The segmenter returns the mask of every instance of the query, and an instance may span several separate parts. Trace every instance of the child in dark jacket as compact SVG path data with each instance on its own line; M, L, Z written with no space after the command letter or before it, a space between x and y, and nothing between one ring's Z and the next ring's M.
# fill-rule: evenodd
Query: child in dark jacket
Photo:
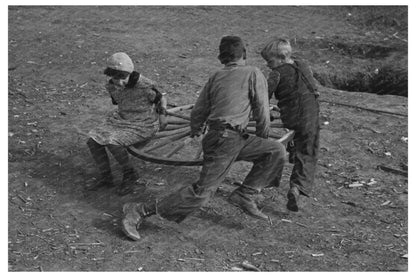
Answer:
M317 99L319 95L310 69L304 62L291 58L292 49L289 41L285 39L278 39L267 44L261 53L262 57L266 60L268 67L272 70L268 78L269 99L274 95L277 100L281 118L285 128L291 129L295 131L293 142L289 144L288 149L291 157L289 160L294 164L290 180L290 187L287 197L288 197L287 208L292 211L298 211L299 195L310 196L313 185L317 162L317 158L319 147L319 104Z

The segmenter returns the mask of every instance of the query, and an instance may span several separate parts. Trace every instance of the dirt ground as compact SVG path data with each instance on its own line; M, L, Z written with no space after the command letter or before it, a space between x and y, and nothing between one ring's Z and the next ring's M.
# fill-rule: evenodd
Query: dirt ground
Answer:
M132 57L138 70L144 75L157 81L168 91L169 103L177 105L193 103L210 73L221 66L216 58L219 40L224 34L240 35L248 44L248 63L268 72L259 54L262 47L272 36L285 36L301 42L302 54L316 72L332 71L336 68L365 67L375 71L371 64L390 57L365 58L321 48L318 39L345 41L371 45L388 45L407 56L407 28L398 16L388 28L378 26L387 22L378 20L373 24L361 24L369 12L367 8L291 6L259 7L182 6L161 7L112 7L108 6L22 7L9 6L8 14L8 271L240 271L251 270L243 264L249 264L262 271L408 271L408 182L407 175L408 153L408 101L407 97L343 91L321 88L321 143L319 164L313 198L303 199L299 213L289 212L285 206L291 165L286 166L281 186L264 190L261 207L271 218L271 223L253 219L227 203L226 198L233 188L232 183L243 180L250 165L238 162L208 205L178 225L153 216L141 226L142 239L135 243L124 236L120 228L121 207L127 200L149 201L198 178L199 168L166 166L133 158L137 170L148 182L147 191L121 197L112 189L89 192L83 188L97 173L86 145L86 138L75 131L74 126L87 132L106 113L114 108L104 89L106 78L102 73L106 58L114 52L125 51ZM333 102L396 113L390 114L340 105ZM117 181L121 178L120 169L114 164ZM391 18L395 15L393 7L389 13Z

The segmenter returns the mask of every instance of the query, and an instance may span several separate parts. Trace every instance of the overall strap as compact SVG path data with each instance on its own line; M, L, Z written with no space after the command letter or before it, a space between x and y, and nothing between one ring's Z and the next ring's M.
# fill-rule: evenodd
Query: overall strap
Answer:
M316 93L317 89L313 86L309 79L298 66L294 63L295 64L290 64L300 75L302 80L306 85L309 91L314 94L316 95Z
M135 71L134 71L130 74L128 82L125 87L128 88L133 88L137 83L140 77L140 73L139 73Z

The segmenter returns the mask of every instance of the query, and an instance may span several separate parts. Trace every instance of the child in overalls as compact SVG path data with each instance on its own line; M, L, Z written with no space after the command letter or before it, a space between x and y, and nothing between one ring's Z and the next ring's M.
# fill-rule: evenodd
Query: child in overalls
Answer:
M274 95L278 102L281 118L285 128L291 129L295 131L292 147L288 149L290 153L290 161L294 164L290 180L290 187L287 197L288 197L287 208L292 211L298 211L299 207L299 195L310 197L313 185L317 162L317 158L319 147L319 104L317 99L319 95L310 69L304 62L297 60L291 58L292 49L289 41L284 39L280 39L268 43L261 52L262 57L266 60L268 67L272 70L268 78L269 99Z

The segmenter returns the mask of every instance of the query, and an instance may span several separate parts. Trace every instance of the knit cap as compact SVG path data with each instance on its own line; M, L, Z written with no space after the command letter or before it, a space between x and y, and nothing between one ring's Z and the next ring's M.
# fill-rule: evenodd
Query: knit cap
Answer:
M134 69L134 66L132 61L128 55L123 52L119 52L114 54L107 59L107 67L115 70L124 71L130 73L132 73Z

